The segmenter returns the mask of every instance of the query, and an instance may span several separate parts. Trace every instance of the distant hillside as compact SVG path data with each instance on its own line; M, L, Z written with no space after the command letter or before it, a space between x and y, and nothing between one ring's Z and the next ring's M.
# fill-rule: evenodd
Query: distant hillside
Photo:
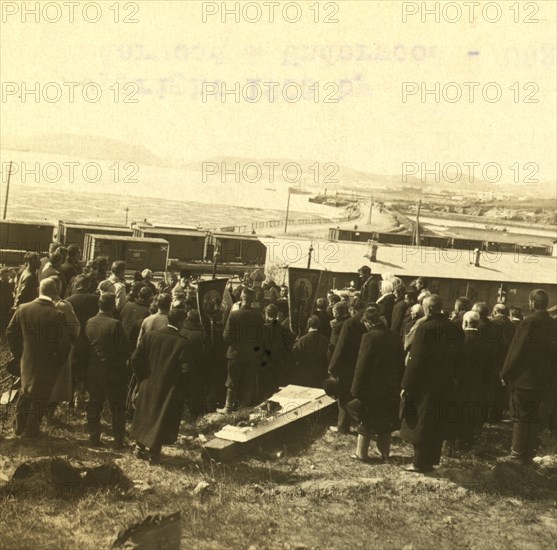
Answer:
M99 136L82 136L67 134L34 135L25 139L4 139L2 145L3 149L62 155L98 160L135 162L140 165L148 165L194 172L201 172L203 163L214 162L220 165L225 162L229 168L236 163L243 165L255 162L261 165L266 162L280 163L275 169L275 183L285 183L281 175L282 168L289 163L296 162L302 169L301 185L321 190L327 187L330 192L337 190L348 190L373 192L373 189L396 188L403 186L411 186L423 188L453 189L462 193L467 191L499 193L503 192L519 196L525 195L540 198L553 199L557 198L557 182L518 185L503 181L496 184L489 183L477 178L470 184L464 174L460 182L452 183L441 178L439 182L435 182L433 177L429 174L425 183L417 176L408 176L403 184L401 174L393 175L376 174L357 170L338 164L338 172L334 168L334 162L327 160L308 159L262 158L257 159L226 156L220 156L188 163L175 159L161 158L145 147ZM267 168L262 167L261 181L270 183ZM339 180L335 184L329 180ZM294 176L293 168L289 173ZM231 175L227 181L233 181Z
M147 148L108 138L95 136L85 136L66 134L55 134L51 135L37 135L23 139L3 140L2 149L11 150L31 151L41 153L53 154L98 160L134 162L141 165L164 165L164 161L151 152Z

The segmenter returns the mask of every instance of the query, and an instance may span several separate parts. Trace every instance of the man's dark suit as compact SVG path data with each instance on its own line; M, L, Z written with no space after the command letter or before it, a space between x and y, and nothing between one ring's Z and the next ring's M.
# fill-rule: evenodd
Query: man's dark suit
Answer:
M328 338L317 330L310 330L307 334L303 336L294 344L291 355L292 369L292 383L297 385L309 387L322 388L327 371L327 356Z
M539 411L547 386L551 387L556 375L557 364L556 323L545 310L537 310L523 320L517 329L510 346L502 371L502 379L511 386L511 414L514 422L513 429L512 454L521 460L528 461L534 456L537 443L537 435L539 424Z
M234 392L240 403L245 406L253 405L256 392L256 385L257 371L261 360L262 352L263 318L259 313L250 308L243 307L231 312L227 320L223 335L224 342L229 345L227 352L228 366L228 378L225 386Z
M449 439L453 432L455 419L451 415L454 409L454 375L456 352L456 345L454 325L440 314L430 316L418 326L410 351L401 387L406 391L404 415L401 432L402 437L414 445L414 467L424 471L431 470L434 465L439 463L443 440Z
M404 300L400 300L395 303L392 311L391 328L398 334L402 337L402 333L403 323L405 318L406 312L410 309L410 304Z
M86 385L89 397L86 409L89 433L92 440L100 438L101 430L101 414L106 399L111 409L113 431L115 440L123 441L125 426L126 389L127 383L126 366L127 352L126 339L120 322L107 313L101 312L87 321L85 332L91 349L86 374Z
M338 405L339 409L338 428L339 432L347 432L350 428L350 418L346 410L345 405L352 397L350 390L352 385L355 370L358 358L358 354L362 337L366 331L365 325L362 322L362 311L349 319L345 320L341 329L338 341L329 364L328 372L331 376L338 379L339 385Z
M42 417L61 369L67 359L70 349L69 330L65 323L65 314L57 309L52 301L42 297L18 307L7 329L7 338L10 349L15 357L20 362L21 376L21 391L16 410L16 433L20 435L25 434L32 437L38 434Z
M365 306L369 303L375 303L379 296L379 287L377 282L376 282L371 275L366 281L364 281L360 289L360 298Z

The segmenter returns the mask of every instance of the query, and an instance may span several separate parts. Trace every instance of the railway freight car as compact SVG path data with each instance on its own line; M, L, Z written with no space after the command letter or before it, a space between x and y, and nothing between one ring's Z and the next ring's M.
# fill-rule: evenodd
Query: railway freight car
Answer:
M134 229L134 236L138 237L155 238L163 239L167 240L170 246L170 258L180 262L199 261L203 261L204 257L206 242L206 232L192 228L145 227L144 227L139 226Z
M91 233L99 235L133 236L132 230L125 226L121 225L117 225L90 223L83 223L59 221L58 226L57 241L66 246L73 244L83 247L86 233Z
M238 263L244 265L264 265L266 260L267 252L266 246L261 242L257 236L251 235L218 232L207 235L204 259L207 261L212 261L214 256L215 249L219 249L220 257L219 263L225 264L230 263Z
M48 253L49 244L53 241L55 225L51 223L45 222L15 221L13 220L0 220L0 250L31 251L41 253Z
M153 271L165 271L168 265L169 249L169 244L167 240L156 238L146 238L115 235L102 235L89 233L85 235L84 252L84 260L90 261L97 256L107 256L110 263L114 261L125 261L128 270L141 270L147 268Z

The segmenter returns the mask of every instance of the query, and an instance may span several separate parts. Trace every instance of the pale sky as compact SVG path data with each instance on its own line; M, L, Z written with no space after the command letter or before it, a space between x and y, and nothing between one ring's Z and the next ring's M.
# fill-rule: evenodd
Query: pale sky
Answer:
M89 23L81 16L82 3L75 8L75 22L69 23L69 7L63 7L61 21L49 23L41 13L38 24L31 14L22 22L22 2L3 2L1 42L1 74L3 89L0 118L3 147L10 136L62 133L104 136L145 146L158 155L199 162L220 155L254 158L315 159L382 174L400 174L402 162L497 162L502 165L538 163L540 180L555 180L556 125L555 74L556 3L551 1L529 2L540 10L535 14L521 1L519 13L511 11L512 2L492 2L501 8L501 21L490 24L483 18L481 1L476 21L470 24L464 2L455 3L464 9L460 22L434 21L432 15L422 24L419 13L402 22L402 1L339 1L337 14L332 14L334 3L320 2L320 20L329 15L339 23L315 23L315 1L298 2L303 17L296 23L284 22L279 5L274 23L268 23L266 7L259 23L234 22L232 14L224 24L218 14L202 22L203 1L159 1L120 2L120 20L129 15L138 23L115 23L114 1L98 1L103 13L99 22ZM262 82L278 82L279 97L287 80L305 84L306 98L291 104L280 97L272 104L265 95L258 103L235 102L230 95L224 104L218 95L201 102L201 82L226 82L229 88L258 79ZM458 103L421 101L419 93L402 100L403 82L410 89L457 83L464 95ZM84 101L78 86L74 103L68 103L69 91L63 82L96 82L104 95L97 104ZM28 94L25 104L18 95L23 87L31 88L39 81L42 93L49 82L62 86L62 99L51 103ZM336 103L323 103L327 83L343 81L344 96ZM489 82L497 83L487 93L502 89L501 99L493 104L483 100L481 90ZM478 82L475 101L470 103L464 82ZM121 99L139 87L138 103L123 103ZM114 102L115 83L119 83L120 102ZM530 92L537 103L523 102ZM522 22L528 17L540 19L537 23ZM321 101L312 101L318 87ZM56 18L54 7L45 17ZM453 86L448 92L452 96L459 88ZM487 16L496 17L495 7Z

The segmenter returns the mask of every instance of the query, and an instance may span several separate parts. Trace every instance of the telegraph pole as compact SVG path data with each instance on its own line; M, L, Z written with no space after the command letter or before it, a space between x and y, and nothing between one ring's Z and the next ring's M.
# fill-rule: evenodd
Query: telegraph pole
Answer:
M3 219L6 219L9 195L10 185L10 181L12 170L12 166L13 162L11 161L10 161L8 169L6 191L4 208L3 215Z
M290 200L291 193L290 192L290 186L288 189L288 198L286 212L284 228L284 232L285 234L287 233L288 221L289 214Z
M125 223L126 227L128 224L128 219L129 211L129 207L126 207L125 212L126 212Z
M312 255L312 253L314 249L312 245L313 244L310 244L308 256L308 260L307 269L310 269L311 265Z
M420 198L417 209L416 221L415 236L415 244L416 246L420 246L421 237L420 236L420 232L419 219L421 208L422 202Z

